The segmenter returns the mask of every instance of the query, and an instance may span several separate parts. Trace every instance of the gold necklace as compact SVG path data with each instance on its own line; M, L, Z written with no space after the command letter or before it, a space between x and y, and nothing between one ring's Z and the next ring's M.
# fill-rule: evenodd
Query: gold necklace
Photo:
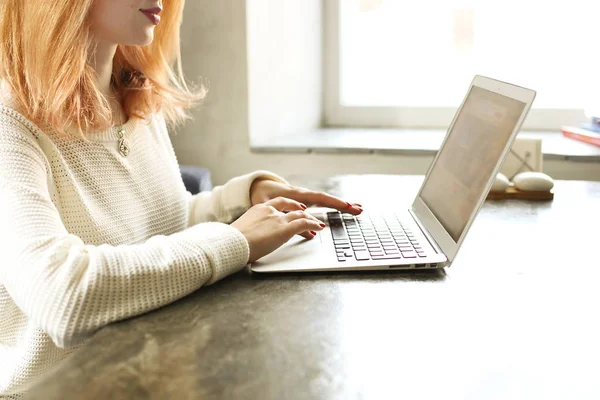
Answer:
M126 131L122 127L118 129L119 139L119 150L120 154L124 157L127 157L130 151L130 149L129 142L125 139L124 135Z
M130 151L130 146L128 141L125 137L126 129L122 126L125 124L120 124L122 125L117 126L117 130L119 137L118 144L118 148L119 152L123 157L127 157ZM119 109L122 110L121 104L119 101Z

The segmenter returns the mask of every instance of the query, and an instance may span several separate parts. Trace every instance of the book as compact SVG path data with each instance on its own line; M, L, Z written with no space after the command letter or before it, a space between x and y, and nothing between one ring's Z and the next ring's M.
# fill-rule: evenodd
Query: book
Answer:
M562 126L561 130L564 136L583 142L594 145L600 147L600 133L594 132L589 130L576 127L566 126Z
M590 123L584 123L580 125L580 128L591 131L600 133L600 124L593 123L589 122Z

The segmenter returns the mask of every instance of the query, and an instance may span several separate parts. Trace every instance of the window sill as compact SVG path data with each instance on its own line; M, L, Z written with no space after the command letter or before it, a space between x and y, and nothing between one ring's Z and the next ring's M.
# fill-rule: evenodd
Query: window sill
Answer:
M257 153L297 153L354 154L359 153L382 154L395 154L415 156L432 156L436 153L444 138L445 130L407 129L328 128L291 136L269 138L268 140L252 142L251 151ZM523 131L518 136L524 138L537 138L542 139L542 151L544 155L544 160L565 160L587 162L600 162L600 147L583 143L564 137L560 132L544 131Z

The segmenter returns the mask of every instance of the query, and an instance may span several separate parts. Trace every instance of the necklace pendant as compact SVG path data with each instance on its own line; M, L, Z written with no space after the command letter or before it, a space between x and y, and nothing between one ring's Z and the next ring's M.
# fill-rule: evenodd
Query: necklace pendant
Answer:
M130 146L128 142L124 137L125 130L121 129L119 132L120 138L118 143L119 145L119 150L120 154L124 157L127 157L130 151Z

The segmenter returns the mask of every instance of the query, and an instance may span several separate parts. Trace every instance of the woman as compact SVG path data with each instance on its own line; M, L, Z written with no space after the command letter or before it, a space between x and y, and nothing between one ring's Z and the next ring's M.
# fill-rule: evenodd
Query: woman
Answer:
M179 30L184 0L3 0L0 4L1 31L0 76L2 86L0 108L0 397L17 398L27 391L29 386L82 345L92 334L105 325L158 308L243 268L247 264L273 251L298 233L310 239L325 226L302 210L315 203L358 215L361 208L329 195L290 186L284 179L265 170L238 177L208 193L192 195L184 189L166 123L180 123L189 118L184 110L198 103L205 93L200 89L192 92L182 79L179 49ZM178 74L171 67L176 62Z

